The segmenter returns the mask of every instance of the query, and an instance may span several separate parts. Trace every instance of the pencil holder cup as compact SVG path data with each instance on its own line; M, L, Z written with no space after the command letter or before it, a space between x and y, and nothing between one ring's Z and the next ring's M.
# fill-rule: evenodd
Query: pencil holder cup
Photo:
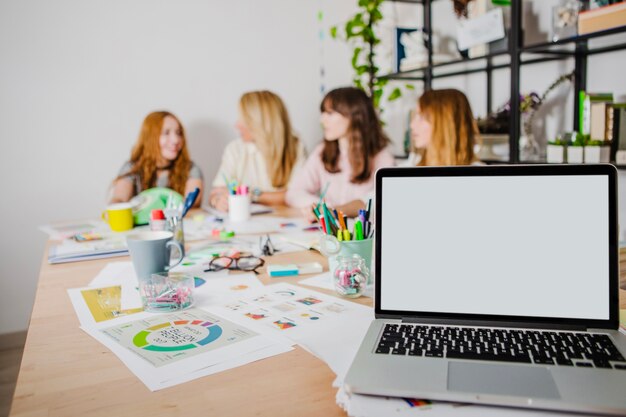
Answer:
M360 256L355 254L351 256L338 256L335 258L336 266L334 270L331 270L335 290L339 295L350 298L356 298L362 295L366 288L369 278L369 270L365 265L365 260Z
M184 309L190 307L193 303L193 298L194 280L193 276L182 273L163 272L152 274L149 277L139 278L139 289L143 306L145 311L154 312L165 312Z
M321 251L328 259L329 270L332 274L338 266L337 257L352 257L353 255L357 255L363 259L364 265L367 269L368 273L368 279L367 284L371 283L369 272L371 268L373 249L373 239L356 240L346 241L338 241L334 236L328 235L322 235L320 239L320 247Z
M229 218L231 222L243 222L249 220L251 216L251 203L249 195L228 195L229 213Z

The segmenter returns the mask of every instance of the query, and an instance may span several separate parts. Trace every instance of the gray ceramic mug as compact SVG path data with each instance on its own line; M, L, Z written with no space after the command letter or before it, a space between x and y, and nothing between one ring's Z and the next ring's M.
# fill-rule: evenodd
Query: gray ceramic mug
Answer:
M128 247L133 265L138 279L144 278L148 278L154 273L167 271L181 262L184 256L184 248L180 243L173 239L173 233L168 231L144 231L127 235L127 241ZM172 264L170 263L171 247L174 246L179 250L179 258Z

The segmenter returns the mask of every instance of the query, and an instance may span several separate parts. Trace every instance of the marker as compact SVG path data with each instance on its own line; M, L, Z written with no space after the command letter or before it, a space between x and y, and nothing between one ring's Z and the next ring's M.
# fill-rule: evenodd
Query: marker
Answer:
M363 240L363 233L362 224L360 220L358 220L355 222L354 229L354 240Z

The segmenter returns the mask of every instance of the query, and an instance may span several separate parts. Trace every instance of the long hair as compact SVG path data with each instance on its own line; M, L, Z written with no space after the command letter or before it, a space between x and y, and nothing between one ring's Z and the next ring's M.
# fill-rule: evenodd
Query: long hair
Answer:
M164 119L168 116L173 117L177 122L180 128L182 143L181 149L177 157L172 163L169 169L169 187L179 193L184 194L190 168L192 164L188 154L185 135L183 127L178 118L171 113L166 111L151 112L144 120L138 139L132 150L130 160L132 167L129 174L133 175L138 175L143 190L151 188L156 186L157 176L157 164L161 157L161 150L159 141L163 125Z
M265 159L269 177L273 186L277 188L283 188L288 184L295 164L297 160L299 140L293 133L287 109L279 96L269 91L255 91L246 93L241 97L239 105L242 118L244 123L254 138L258 148Z
M344 87L330 91L323 99L320 108L322 112L334 110L350 120L347 134L349 141L349 159L352 170L351 183L362 183L368 180L372 174L373 164L373 158L391 142L384 133L372 101L363 90L352 87ZM325 140L322 155L322 161L326 170L332 173L339 172L338 163L340 151L338 141L329 141Z
M431 123L432 131L430 143L426 149L422 151L422 159L418 165L439 165L443 166L458 165L469 165L477 160L474 151L474 145L479 139L479 135L477 125L472 113L471 107L465 95L456 89L427 90L418 100L420 112Z

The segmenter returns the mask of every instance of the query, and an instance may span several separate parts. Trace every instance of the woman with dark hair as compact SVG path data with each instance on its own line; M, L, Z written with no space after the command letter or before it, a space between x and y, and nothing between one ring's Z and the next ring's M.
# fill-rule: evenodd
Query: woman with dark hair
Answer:
M324 132L324 140L310 155L305 165L296 175L287 192L286 200L289 205L296 207L307 208L319 202L320 198L324 198L329 206L342 210L347 216L356 215L359 208L364 208L369 194L374 189L375 183L374 173L378 168L395 165L393 155L386 149L390 142L384 133L371 100L362 90L350 86L330 91L323 99L321 105L321 122Z

